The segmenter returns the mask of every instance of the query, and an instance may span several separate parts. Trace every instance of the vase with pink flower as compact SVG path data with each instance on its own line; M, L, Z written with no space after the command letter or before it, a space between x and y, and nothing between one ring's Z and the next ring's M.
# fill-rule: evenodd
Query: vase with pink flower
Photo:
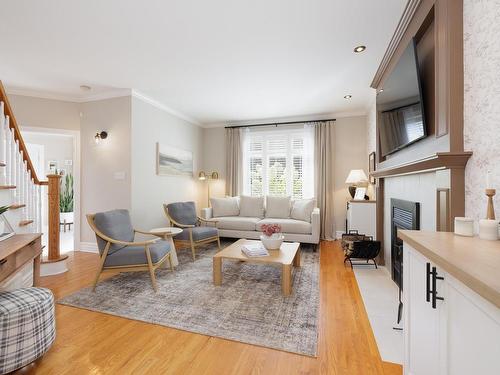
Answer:
M279 224L264 224L260 227L263 234L259 237L264 247L268 250L278 250L283 242L284 238L283 234L281 233L282 229Z

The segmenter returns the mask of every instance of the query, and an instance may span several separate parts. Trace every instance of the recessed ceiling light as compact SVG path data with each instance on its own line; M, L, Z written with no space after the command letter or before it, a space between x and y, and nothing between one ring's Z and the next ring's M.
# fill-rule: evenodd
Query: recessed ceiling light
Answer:
M354 51L355 53L359 53L365 51L366 47L367 46L361 45L356 47L355 46Z
M352 97L352 95L346 95L345 94L344 99L351 99Z
M91 87L87 85L80 85L80 89L83 91L90 91L91 89Z

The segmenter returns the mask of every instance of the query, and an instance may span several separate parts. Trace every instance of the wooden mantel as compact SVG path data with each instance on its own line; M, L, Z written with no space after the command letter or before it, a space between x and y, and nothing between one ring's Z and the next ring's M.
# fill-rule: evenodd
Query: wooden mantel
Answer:
M472 156L472 152L439 152L428 157L401 164L377 170L369 174L373 177L380 178L428 172L444 169L464 168L467 163L468 159Z

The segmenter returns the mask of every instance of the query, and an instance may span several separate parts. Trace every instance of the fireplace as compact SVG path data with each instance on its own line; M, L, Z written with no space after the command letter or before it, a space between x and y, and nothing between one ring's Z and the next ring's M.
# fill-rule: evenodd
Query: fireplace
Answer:
M418 202L414 202L396 199L391 199L391 222L392 226L391 235L391 273L393 281L394 281L402 291L403 287L403 242L397 236L397 229L420 230L420 205Z

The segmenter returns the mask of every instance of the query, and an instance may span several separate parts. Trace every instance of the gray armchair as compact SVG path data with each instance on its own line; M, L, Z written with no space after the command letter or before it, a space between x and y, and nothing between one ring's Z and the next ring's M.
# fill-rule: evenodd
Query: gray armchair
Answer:
M171 255L171 247L169 242L163 241L158 238L150 240L136 242L134 241L136 233L151 235L151 233L133 229L130 217L128 210L120 209L100 213L87 215L87 219L90 226L96 235L98 247L100 254L100 262L98 271L93 286L94 291L101 273L108 270L118 270L127 272L134 271L149 271L153 288L157 292L157 285L155 277L155 270L168 260L172 271L173 267Z
M183 229L181 233L175 236L174 239L181 244L185 244L191 247L193 261L195 260L196 252L196 246L216 241L220 250L220 240L214 220L205 220L197 215L195 204L194 202L175 202L177 203L164 204L164 210L167 217L171 224ZM209 226L206 224L211 224L215 226Z

